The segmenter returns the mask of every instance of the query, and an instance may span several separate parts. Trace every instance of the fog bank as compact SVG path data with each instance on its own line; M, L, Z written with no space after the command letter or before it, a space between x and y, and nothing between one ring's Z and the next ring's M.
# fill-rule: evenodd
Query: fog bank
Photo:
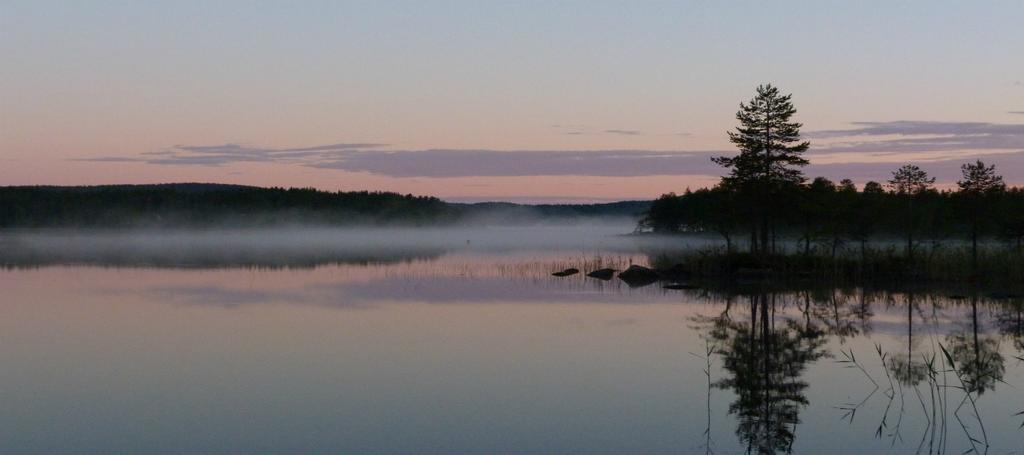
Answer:
M635 226L627 220L612 222L604 220L600 223L541 224L524 226L483 226L408 228L333 228L311 227L190 230L183 229L77 230L0 230L0 264L10 266L81 264L139 266L311 266L327 263L352 263L389 262L432 258L451 253L501 253L539 251L594 252L634 252L667 248L680 248L684 242L699 244L702 240L629 235Z

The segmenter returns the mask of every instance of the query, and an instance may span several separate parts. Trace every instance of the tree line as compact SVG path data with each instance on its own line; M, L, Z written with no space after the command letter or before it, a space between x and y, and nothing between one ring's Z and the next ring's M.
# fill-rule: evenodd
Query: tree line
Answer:
M548 204L530 205L507 203L452 203L433 197L367 191L335 192L306 188L266 188L236 185L193 183L117 185L65 187L41 186L0 187L0 228L81 227L109 228L126 227L147 227L260 226L289 224L336 225L445 225L459 222L514 223L548 219L591 217L636 219L650 207L651 201L628 201L600 204Z
M86 187L0 187L0 227L145 227L229 225L238 226L296 223L325 224L395 223L419 224L447 219L456 216L456 209L437 198L382 192L332 192L306 188L264 188L234 185L204 184L161 184L157 185L117 185Z
M885 183L870 181L859 188L848 178L837 183L821 176L807 182L801 168L809 163L802 155L810 146L798 136L801 124L790 120L796 112L789 95L782 95L775 86L759 86L756 95L749 103L742 103L737 115L740 125L728 135L739 150L738 156L712 158L728 171L717 186L680 194L668 193L655 200L640 222L641 228L658 232L713 232L722 236L730 253L741 242L754 254L762 257L781 252L781 241L796 242L800 251L808 255L823 248L834 257L846 243L858 243L862 254L872 239L902 239L904 254L912 260L922 241L966 240L970 243L973 261L977 261L979 240L987 238L1003 238L1019 248L1024 240L1024 189L1007 187L994 167L979 161L964 164L956 190L935 189L935 179L914 164L907 164L896 169Z

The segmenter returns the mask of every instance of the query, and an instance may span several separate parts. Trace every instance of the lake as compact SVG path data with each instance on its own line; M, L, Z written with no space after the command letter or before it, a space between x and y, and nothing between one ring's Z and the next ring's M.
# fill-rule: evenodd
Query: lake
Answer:
M1024 453L1024 367L1024 300L1006 291L917 286L872 288L814 283L783 287L761 281L670 290L657 283L639 287L577 275L554 277L552 271L650 264L653 255L682 241L621 237L628 225L364 231L319 229L187 232L9 232L0 237L0 361L5 366L0 377L0 453L674 453Z

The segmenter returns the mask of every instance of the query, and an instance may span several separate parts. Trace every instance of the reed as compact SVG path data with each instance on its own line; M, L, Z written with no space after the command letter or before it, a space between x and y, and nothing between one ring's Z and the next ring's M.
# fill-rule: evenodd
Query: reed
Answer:
M1016 286L1024 283L1024 255L1014 249L1000 248L987 248L981 251L975 264L969 248L937 245L914 255L912 260L895 247L866 248L858 251L835 255L815 254L789 254L755 255L747 253L727 252L722 248L711 248L672 252L661 252L650 255L650 262L655 269L683 268L694 277L710 279L724 278L746 280L762 278L793 280L815 280L826 279L836 282L861 283L884 282L942 282Z

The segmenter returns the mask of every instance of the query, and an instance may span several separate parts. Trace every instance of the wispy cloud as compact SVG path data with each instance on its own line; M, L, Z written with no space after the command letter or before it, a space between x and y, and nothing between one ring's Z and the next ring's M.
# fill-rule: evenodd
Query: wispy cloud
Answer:
M814 148L818 152L836 153L841 152L898 153L919 152L997 150L1024 150L1024 124L1001 124L977 122L892 121L894 122L852 122L855 128L844 130L828 130L811 132L807 136L812 139L832 140L837 139L850 139L846 141L833 141L826 146Z
M305 147L279 148L258 147L232 143L218 145L176 145L166 149L144 152L135 157L105 156L72 159L76 161L111 162L141 162L149 164L163 165L221 166L235 163L256 162L267 162L301 164L308 164L342 155L355 150L364 150L387 146L387 144L369 143L340 143Z
M101 156L99 157L71 158L69 161L96 162L132 162L145 161L138 158L128 157Z
M446 177L555 175L636 176L682 174L704 174L718 170L709 158L721 152L670 152L639 150L547 151L456 150L448 149L410 150L374 150L384 144L364 144L346 143L319 146L276 149L235 144L211 145L179 145L166 149L142 153L135 157L116 157L106 156L75 159L79 161L108 162L138 162L155 165L192 166L208 166L215 167L241 163L276 163L297 165L323 169L335 169L353 172L364 172L395 177Z
M619 135L635 136L641 134L641 132L637 130L612 129L607 129L603 131L605 133Z
M415 177L442 178L456 177L579 176L634 177L658 175L721 175L724 171L709 160L712 156L736 154L734 150L682 151L626 150L511 150L463 149L388 150L378 143L343 143L285 148L261 147L230 143L219 145L179 145L130 157L103 156L77 159L81 161L108 162L140 162L155 165L193 166L222 166L239 163L276 163L404 178ZM850 129L816 131L806 134L813 142L809 175L878 179L886 177L896 163L910 161L928 165L941 178L955 178L960 163L969 159L982 158L1012 169L1024 169L1024 124L1001 124L978 122L949 122L897 121L893 122L856 122ZM633 130L606 130L621 132L612 134L633 134Z
M549 126L554 129L560 130L560 134L571 135L609 134L609 135L632 136L639 136L645 134L639 130L622 128L609 128L603 129L597 128L593 128L580 124L555 124Z
M809 132L808 137L820 143L812 149L812 172L829 176L845 176L860 180L888 178L894 164L911 161L917 162L940 181L951 182L959 177L961 163L967 160L979 159L996 164L1003 172L1024 168L1024 124L1002 124L979 122L894 121L890 122L855 122L852 129ZM1006 175L1013 181L1014 174Z
M449 177L494 176L569 175L610 176L634 176L717 173L721 170L710 161L710 156L716 156L718 152L666 152L637 150L541 151L452 150L437 149L414 151L355 151L336 158L309 164L313 167L380 174L396 177Z
M940 183L952 183L961 177L960 166L965 162L980 159L986 163L996 165L998 171L1002 173L1008 181L1015 184L1024 183L1023 176L1017 171L1024 168L1024 153L975 154L949 157L931 161L915 160L873 162L853 162L829 164L812 164L806 171L809 176L825 176L833 179L848 178L861 182L871 180L882 182L891 177L891 173L902 163L907 162L917 163Z
M892 121L890 122L851 122L856 128L841 130L827 130L815 131L808 134L809 137L840 137L863 136L903 135L1015 135L1019 136L1024 135L1024 124L999 124L980 122L949 122L927 121Z

